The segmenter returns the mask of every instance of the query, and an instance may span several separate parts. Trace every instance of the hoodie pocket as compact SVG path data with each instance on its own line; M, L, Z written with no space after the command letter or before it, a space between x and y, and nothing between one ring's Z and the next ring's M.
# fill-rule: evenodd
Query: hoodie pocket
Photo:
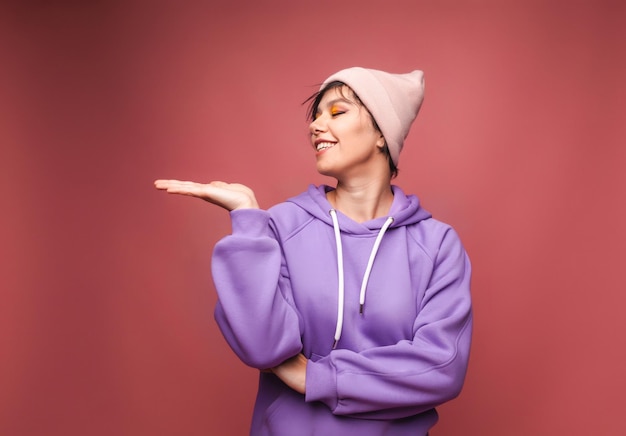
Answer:
M310 358L311 361L316 362L320 360L321 358L326 357L312 352Z
M292 436L296 434L306 436L304 435L313 434L308 432L313 430L305 424L313 422L314 413L311 407L305 401L305 397L287 387L266 409L266 416L264 424L265 429L264 433L274 436Z

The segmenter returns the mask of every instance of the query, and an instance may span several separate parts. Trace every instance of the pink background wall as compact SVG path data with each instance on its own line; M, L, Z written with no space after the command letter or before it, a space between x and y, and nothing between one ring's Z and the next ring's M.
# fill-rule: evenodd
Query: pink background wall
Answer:
M168 196L152 188L154 178L239 181L253 187L265 208L305 189L309 183L330 182L315 173L302 102L329 73L355 64L403 73L417 67L426 71L427 98L402 155L398 184L421 197L426 207L459 230L474 264L475 337L467 383L459 399L440 408L441 420L433 435L626 435L624 418L626 302L626 108L626 8L621 1L326 1L64 1L4 2L0 9L0 289L0 435L175 435L246 434L257 376L231 354L212 319L215 295L208 267L213 244L231 229L227 213L198 200Z

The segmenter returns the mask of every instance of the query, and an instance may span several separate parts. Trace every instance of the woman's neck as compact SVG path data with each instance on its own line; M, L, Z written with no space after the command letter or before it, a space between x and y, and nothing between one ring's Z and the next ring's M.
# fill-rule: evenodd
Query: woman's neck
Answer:
M388 215L390 209L393 201L393 194L391 187L390 179L386 178L383 180L371 180L350 183L338 182L336 189L328 192L326 197L334 208L355 221L360 223Z

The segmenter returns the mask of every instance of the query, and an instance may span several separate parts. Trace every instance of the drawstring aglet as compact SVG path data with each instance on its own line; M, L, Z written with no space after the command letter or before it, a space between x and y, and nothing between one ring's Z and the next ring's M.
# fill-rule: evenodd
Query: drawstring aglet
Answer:
M362 302L360 305L359 314L362 315L363 315L364 304Z
M337 339L334 339L332 349L336 349L337 343L338 343Z

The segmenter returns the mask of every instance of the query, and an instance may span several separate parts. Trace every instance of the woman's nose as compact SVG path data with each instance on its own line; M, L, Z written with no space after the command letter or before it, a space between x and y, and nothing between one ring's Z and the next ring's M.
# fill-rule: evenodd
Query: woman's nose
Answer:
M311 134L317 134L323 132L325 129L325 125L323 121L322 122L322 117L318 117L310 123L309 128Z

